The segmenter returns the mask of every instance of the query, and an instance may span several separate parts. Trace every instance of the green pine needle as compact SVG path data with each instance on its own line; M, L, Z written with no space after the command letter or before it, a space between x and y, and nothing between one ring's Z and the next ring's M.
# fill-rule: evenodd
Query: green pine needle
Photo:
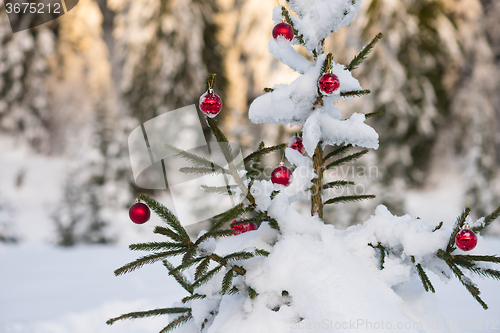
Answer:
M379 40L383 37L383 33L378 33L373 39L373 40L356 55L350 63L349 65L345 66L346 71L347 70L352 71L358 67L371 51Z
M420 263L419 263L415 265L419 276L421 280L425 290L427 292L432 291L430 292L435 293L435 290L427 275L423 269Z
M491 213L490 215L486 216L482 226L479 226L471 229L473 230L471 231L478 232L484 229L485 228L500 216L500 205L496 210Z
M187 245L182 243L166 242L151 242L147 243L130 244L128 249L135 251L150 251L167 250L167 249L171 250L175 250L186 249Z
M174 267L168 260L163 260L163 263L165 267L169 270L169 275L172 275L175 279L185 290L191 294L193 293L193 289L191 285L183 275L177 270Z
M238 187L235 185L217 186L213 186L201 185L201 188L207 193L211 193L225 195L234 195L234 190Z
M156 226L153 231L154 233L163 235L168 237L174 240L185 243L186 245L190 244L190 241L186 241L185 238L184 238L177 233L170 229L165 227L160 226Z
M364 90L358 90L346 92L341 92L340 95L342 97L360 97L364 95L370 94L371 92L370 90L366 89Z
M365 119L367 119L374 116L383 115L385 112L382 110L378 111L376 111L369 113L365 114Z
M345 145L338 148L333 151L325 156L323 160L324 162L324 163L329 159L334 156L336 156L345 152L349 149L352 148L352 145L350 144L346 145Z
M500 263L500 257L498 257L494 255L452 255L452 260L462 259L470 261L476 261L489 262Z
M257 256L261 256L268 257L270 253L270 252L263 249L255 249L255 255Z
M335 181L327 183L323 185L323 189L336 188L345 187L350 186L355 184L355 183L351 181L337 180L339 181Z
M184 316L180 316L175 319L171 322L166 327L162 329L159 333L167 333L178 327L187 322L193 318L191 313L188 314Z
M340 165L357 159L366 154L370 150L366 149L361 151L338 159L327 165L325 168L327 170Z
M226 223L235 219L236 219L245 212L245 208L243 203L241 203L227 211L214 217L214 218L218 218L218 221L210 228L209 232L217 231L219 229Z
M455 239L457 234L462 228L465 222L467 217L470 212L470 208L468 207L467 207L462 214L458 217L452 233L451 233L449 241L446 250L447 253L451 253L455 248Z
M233 269L231 269L227 271L223 278L222 283L222 288L221 290L222 294L226 294L230 289L232 285L232 281L234 277L234 273Z
M183 313L191 311L191 309L189 308L173 307L175 308L164 308L145 311L135 312L128 313L115 318L109 319L106 323L110 325L119 320L128 319L132 319L149 317L153 317L166 314Z
M202 275L206 274L206 272L208 269L210 262L210 258L208 257L206 257L198 266L196 269L195 274L195 279L199 279Z
M248 288L248 294L251 300L252 298L252 300L255 299L257 297L257 293L253 288L249 287Z
M149 208L150 208L168 225L177 232L182 241L186 243L190 241L190 238L187 232L181 224L177 217L170 210L160 203L146 195L142 193L138 195L138 198L146 202Z
M227 174L229 172L228 171L222 168L217 168L197 167L183 167L179 169L180 172L188 174L205 175L223 174Z
M324 204L345 203L363 200L368 199L373 199L377 196L373 195L353 195L351 196L341 196L337 197L327 200Z
M131 272L147 264L151 264L166 258L184 253L186 249L180 249L182 250L177 250L161 252L141 257L136 260L129 263L115 270L114 273L117 276L127 273Z
M185 304L186 303L192 300L198 299L202 299L206 298L206 295L198 294L192 294L194 295L187 296L182 299L181 302Z
M225 266L221 265L218 265L218 266L209 271L198 279L194 281L194 282L192 285L193 288L196 288L206 283L211 279L218 273L220 272L220 270Z
M260 148L256 151L250 154L246 157L244 159L244 163L246 164L255 159L260 158L265 155L278 150L286 148L287 144L285 143L283 144L277 145L269 147L261 148Z
M254 257L254 254L250 252L244 251L239 251L241 252L236 252L225 256L224 259L227 260L244 260L249 259Z
M195 243L195 247L196 246L200 244L205 240L212 237L214 238L217 237L226 237L234 235L234 230L229 229L227 230L222 230L212 231L207 232L204 234L199 238L197 240Z
M165 144L165 148L169 149L177 153L177 155L199 166L205 167L213 169L223 169L222 167L208 160L203 157L197 155L186 151L171 145L167 144Z

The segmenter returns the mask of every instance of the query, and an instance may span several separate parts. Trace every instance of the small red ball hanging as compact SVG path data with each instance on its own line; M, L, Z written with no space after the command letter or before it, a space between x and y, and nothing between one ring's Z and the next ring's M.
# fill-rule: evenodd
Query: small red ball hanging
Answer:
M293 178L292 173L288 168L282 165L281 165L274 169L271 176L271 180L273 184L277 184L281 185L288 186L291 184Z
M206 115L211 118L215 117L220 111L222 107L222 101L220 97L216 94L212 92L208 91L207 92L203 94L200 98L199 103L200 110Z
M477 244L477 237L475 233L470 229L469 228L465 228L458 233L457 234L455 239L457 247L464 251L469 251L473 249Z
M256 223L252 222L248 223L237 224L230 227L234 232L235 235L241 234L249 231L256 230L258 228ZM242 221L242 219L236 219L238 220L234 220L233 223L235 222Z
M330 73L326 73L321 76L321 77L318 82L319 88L323 93L327 94L331 94L337 90L340 86L340 82L338 77L334 74Z
M294 34L294 33L293 29L291 25L285 22L281 22L276 25L273 29L272 34L274 39L278 39L278 37L280 37L284 38L289 41L293 40Z
M297 151L301 153L302 154L304 154L305 150L302 139L300 138L301 137L295 136L291 138L289 142L288 147Z
M148 206L143 203L138 202L131 206L129 210L129 216L132 221L133 222L137 224L142 224L146 222L150 219L150 210Z

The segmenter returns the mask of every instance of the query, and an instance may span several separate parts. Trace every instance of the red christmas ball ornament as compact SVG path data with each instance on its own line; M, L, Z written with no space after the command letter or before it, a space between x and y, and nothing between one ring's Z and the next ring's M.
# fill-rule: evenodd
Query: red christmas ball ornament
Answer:
M291 138L289 142L288 147L297 151L301 153L302 154L304 154L305 150L302 139L300 137L296 136L295 136Z
M476 247L477 243L477 237L475 233L470 229L467 227L463 229L458 233L457 234L455 240L457 247L464 251L469 251Z
M206 115L211 118L215 117L220 111L222 107L222 101L220 97L216 94L209 90L200 97L199 104L200 110Z
M272 34L274 39L279 39L277 38L281 36L281 37L286 39L286 40L290 41L294 38L294 33L293 29L291 25L285 22L281 22L276 25L273 29Z
M257 224L253 222L249 222L251 223L244 223L232 225L230 228L235 231L235 235L238 235L249 231L256 230L258 229ZM236 222L244 220L242 219L236 219L238 220L234 220L233 223Z
M319 89L324 93L327 94L331 94L337 90L340 86L340 82L338 77L334 74L330 73L326 73L321 76L321 77L318 82Z
M277 184L281 185L288 186L291 184L293 178L292 173L289 169L281 164L279 164L281 165L274 169L271 176L271 180L273 184Z
M146 222L150 219L150 211L149 207L145 204L144 203L136 202L129 210L129 216L132 221L133 222L137 224L142 224Z

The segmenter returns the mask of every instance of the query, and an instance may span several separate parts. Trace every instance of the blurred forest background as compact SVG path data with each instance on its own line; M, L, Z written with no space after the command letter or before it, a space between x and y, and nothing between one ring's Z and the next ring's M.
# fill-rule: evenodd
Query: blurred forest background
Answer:
M223 98L223 110L219 116L229 137L241 144L245 153L255 148L261 139L268 145L286 142L297 129L274 125L252 125L247 118L248 105L268 87L290 82L298 75L268 54L267 45L274 24L270 16L276 0L81 0L74 9L57 20L27 31L13 34L2 2L0 11L0 242L16 242L35 238L63 245L113 242L127 237L117 232L127 220L126 213L138 190L134 185L127 148L127 135L141 123L167 111L196 103L205 89L205 78L209 72L217 72L216 91ZM385 35L369 58L354 73L363 87L372 91L370 95L341 103L340 107L346 118L353 112L366 113L381 110L386 113L368 120L380 135L380 148L363 157L354 167L377 166L379 173L370 177L355 177L369 192L378 195L376 200L327 208L326 215L329 221L342 227L365 221L377 204L384 203L394 213L403 214L413 207L432 215L436 206L456 217L464 204L466 195L476 219L500 204L500 2L492 0L363 0L363 5L350 25L326 40L337 62L346 63L380 31ZM271 156L268 165L276 165L279 156Z

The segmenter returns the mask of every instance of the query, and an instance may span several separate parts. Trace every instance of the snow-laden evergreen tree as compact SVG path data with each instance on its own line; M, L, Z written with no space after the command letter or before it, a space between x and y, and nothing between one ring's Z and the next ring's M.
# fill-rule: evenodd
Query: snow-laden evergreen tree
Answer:
M170 321L160 332L168 332L179 327L179 332L292 332L297 329L308 329L312 331L349 329L352 333L380 329L387 332L402 330L396 324L403 323L405 331L420 332L430 328L430 320L444 321L440 307L431 294L437 291L426 273L431 272L448 281L454 275L483 308L488 308L471 276L483 276L500 279L500 272L488 266L500 262L498 256L481 254L481 245L469 255L461 250L472 250L463 246L461 235L479 233L500 215L500 207L484 218L474 221L468 218L471 208L464 209L453 227L438 221L393 215L381 204L368 220L343 231L335 228L324 213L324 206L372 198L369 194L330 197L327 189L355 185L341 179L328 182L322 180L325 170L347 163L379 147L378 133L364 121L375 114L352 113L348 116L336 106L339 100L368 95L352 74L383 35L379 34L347 64L335 63L334 54L324 48L325 37L349 24L361 3L355 0L317 1L291 0L273 10L275 24L289 24L293 40L278 36L268 42L269 51L278 59L301 75L289 85L277 84L251 104L248 117L255 123L277 123L303 126L301 133L305 154L300 147L281 145L266 147L263 142L239 164L215 118L205 118L228 165L224 167L197 155L178 149L177 154L195 165L181 169L189 174L223 174L231 179L227 187L203 187L209 192L229 193L243 201L231 209L214 217L214 226L192 239L176 216L159 202L142 193L137 197L163 219L164 225L155 227L154 233L167 237L165 241L129 245L131 250L152 252L115 270L116 275L128 273L145 265L161 261L170 274L186 291L186 297L170 307L129 313L109 320L108 325L122 319L169 315ZM282 184L265 176L261 160L263 155L282 150L294 173ZM311 214L301 214L291 205L305 195L311 198ZM325 78L337 76L340 84L331 89L322 83ZM311 58L303 57L290 44L303 45ZM234 235L250 223L258 223L258 229ZM213 89L212 75L208 81L208 91ZM414 288L417 280L421 280L421 289ZM247 171L237 172L244 164ZM466 306L479 306L473 302Z

